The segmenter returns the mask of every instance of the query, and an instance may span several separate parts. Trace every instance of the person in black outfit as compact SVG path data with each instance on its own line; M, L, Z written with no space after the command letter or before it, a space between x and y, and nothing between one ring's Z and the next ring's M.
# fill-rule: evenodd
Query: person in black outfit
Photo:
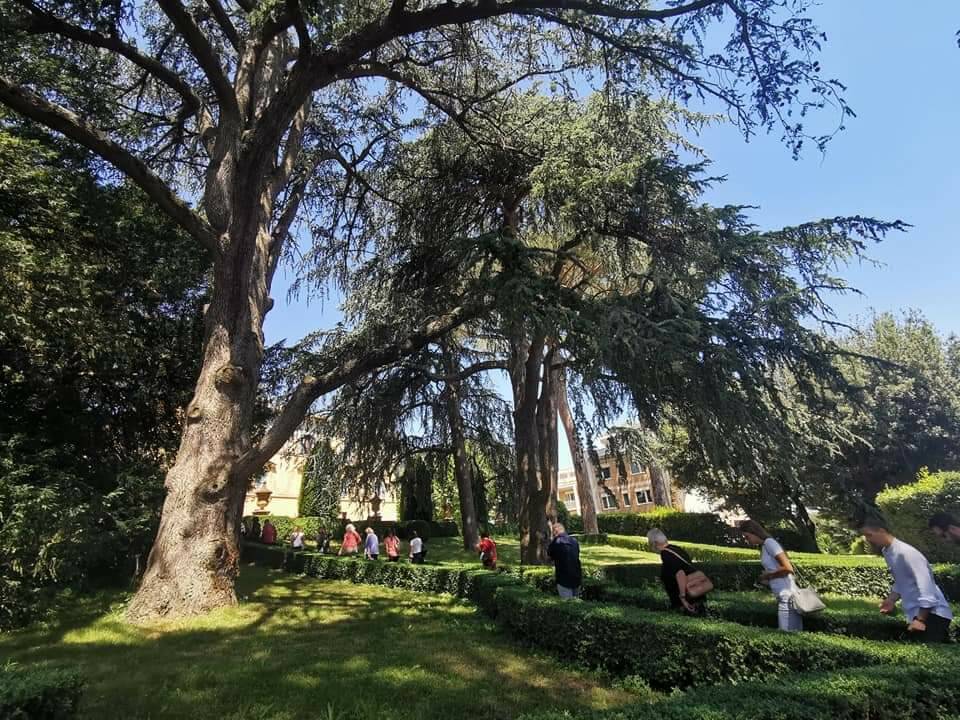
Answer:
M548 548L547 555L555 563L555 575L558 593L562 599L572 599L578 596L582 582L582 570L580 560L580 549L577 540L567 534L563 525L555 522L552 527L553 539Z
M705 604L703 598L689 598L685 591L687 574L693 572L694 568L687 553L681 548L671 545L662 530L652 529L648 534L648 541L652 549L660 554L662 564L661 569L661 580L670 601L671 608L682 611L685 615L700 616L705 615Z

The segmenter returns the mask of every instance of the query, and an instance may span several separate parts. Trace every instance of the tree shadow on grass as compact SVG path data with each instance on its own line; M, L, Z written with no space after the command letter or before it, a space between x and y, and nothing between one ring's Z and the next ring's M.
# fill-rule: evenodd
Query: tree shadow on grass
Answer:
M125 625L117 612L87 617L87 622L53 634L38 630L13 642L0 638L0 653L21 661L43 661L79 669L89 679L82 710L84 717L171 718L204 716L243 719L302 720L329 716L367 718L408 716L422 720L466 717L507 718L524 711L549 707L582 708L635 701L626 693L601 688L595 678L556 667L556 662L523 652L467 606L452 597L422 595L384 588L313 580L257 568L245 573L238 588L249 599L237 607L191 621L146 630Z

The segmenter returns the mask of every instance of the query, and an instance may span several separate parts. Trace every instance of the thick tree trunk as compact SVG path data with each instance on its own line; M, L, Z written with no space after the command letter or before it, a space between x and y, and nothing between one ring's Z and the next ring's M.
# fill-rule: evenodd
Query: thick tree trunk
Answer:
M561 371L558 376L557 409L569 444L576 479L577 491L580 501L580 514L583 522L584 532L590 534L595 534L599 532L595 499L592 466L583 448L569 404L565 371Z
M514 426L517 466L517 481L521 488L521 506L519 516L522 564L543 564L547 562L546 548L549 537L549 523L546 512L549 488L542 485L540 437L538 430L538 417L540 378L545 339L541 336L528 341L519 334L512 340L509 366L514 400Z
M464 549L473 550L480 541L474 501L474 492L472 478L472 469L466 446L466 437L461 410L460 382L456 380L449 380L446 387L445 398L453 448L454 472L458 490ZM444 357L445 371L453 377L460 369L449 351L444 347Z
M556 522L558 517L558 499L559 449L557 401L559 369L553 366L556 355L556 349L551 346L544 359L542 373L542 381L537 410L537 426L539 435L541 484L546 494L546 515L550 523Z
M194 395L187 408L180 446L165 481L166 494L159 529L140 585L126 612L129 621L141 623L169 617L191 616L236 603L234 584L239 568L239 531L243 502L253 468L240 469L239 459L250 448L253 411L263 354L262 322L269 306L268 289L273 267L270 260L270 236L256 208L232 214L229 249L215 261L213 287L205 319L204 358Z
M794 510L791 514L793 523L800 532L807 536L809 544L808 550L812 552L821 552L817 539L816 526L813 520L810 516L803 502L799 498L794 498Z
M654 504L657 506L669 507L673 507L671 480L669 470L658 462L653 462L650 466L651 485Z

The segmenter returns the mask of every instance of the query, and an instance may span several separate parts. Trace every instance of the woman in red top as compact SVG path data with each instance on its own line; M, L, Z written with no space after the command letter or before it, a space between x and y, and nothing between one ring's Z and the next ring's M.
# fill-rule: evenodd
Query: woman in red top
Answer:
M347 524L343 539L337 555L354 555L358 552L361 541L360 535L357 533L353 524Z
M386 550L388 562L399 562L400 546L400 541L393 529L390 529L384 541L384 545Z
M481 561L484 567L491 570L496 570L497 560L497 552L496 543L492 540L487 532L482 532L480 542L476 548L480 554Z

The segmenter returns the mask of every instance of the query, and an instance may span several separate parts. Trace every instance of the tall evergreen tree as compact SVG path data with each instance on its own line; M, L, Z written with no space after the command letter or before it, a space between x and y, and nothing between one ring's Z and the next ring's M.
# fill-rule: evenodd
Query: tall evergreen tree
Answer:
M263 331L275 272L299 226L313 231L302 278L312 285L336 282L351 301L358 258L366 257L389 267L405 253L393 241L394 217L372 209L373 200L393 196L378 174L403 141L445 115L476 135L478 105L515 84L543 77L564 84L573 72L607 71L609 93L635 94L638 89L685 98L699 93L723 104L746 132L779 126L796 150L808 131L793 119L832 100L845 113L838 83L823 79L815 56L822 37L804 15L804 4L770 0L691 0L687 2L531 0L456 2L374 0L365 3L255 0L119 0L115 2L0 0L0 103L90 149L144 191L164 215L211 254L213 266L200 369L175 460L167 475L163 518L142 584L127 612L132 621L193 614L236 602L237 540L243 496L249 480L285 443L320 398L421 348L500 303L516 269L496 261L512 245L478 238L454 268L431 262L404 277L394 275L391 302L303 345L286 383L289 393L269 429L256 433L254 414L265 354ZM431 292L444 277L466 278L475 268L487 268L458 292ZM713 27L729 38L720 53Z

